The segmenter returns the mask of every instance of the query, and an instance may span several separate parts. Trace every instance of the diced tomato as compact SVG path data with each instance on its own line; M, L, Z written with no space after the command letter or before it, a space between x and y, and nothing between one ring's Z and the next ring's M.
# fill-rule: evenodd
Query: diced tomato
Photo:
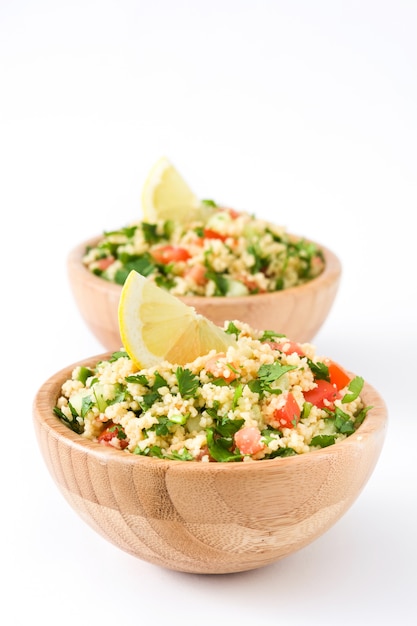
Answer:
M226 208L226 210L233 219L234 219L238 218L241 214L242 213L234 209L230 208Z
M206 239L218 239L222 241L225 241L228 237L228 235L223 234L211 229L205 228L203 232L203 237Z
M152 250L151 253L153 257L157 263L168 264L174 262L185 261L192 257L189 252L184 248L179 246L169 245L165 245Z
M245 274L240 274L235 278L244 284L251 293L265 293L266 289L260 288L256 280L250 277L249 275Z
M273 416L276 423L278 427L294 428L298 421L301 414L301 410L293 394L289 392L285 401L284 405L274 411Z
M340 395L335 385L325 380L316 380L317 386L309 391L304 392L304 397L306 401L320 408L334 408L334 401L341 396Z
M255 454L263 449L265 445L261 440L261 433L258 428L254 427L245 427L235 433L234 437L234 441L237 447L242 454L246 454L250 455Z
M339 391L348 385L351 379L345 370L340 366L332 361L328 361L330 362L326 362L329 370L330 381Z
M119 438L119 432L125 433L120 425L116 425L112 422L98 437L98 442L106 445L116 447L120 449L125 449L128 445L129 441L125 438Z
M112 256L108 256L97 261L97 266L99 270L103 271L107 269L110 265L112 265L115 260L116 259Z
M196 284L200 286L204 286L207 282L206 273L206 268L202 265L198 264L188 268L185 272L184 275L192 280Z
M265 342L272 347L271 348L279 350L285 354L289 354L296 353L301 356L305 356L304 352L299 344L293 341L287 341L287 339L284 343L280 343L271 341L272 342Z
M212 374L216 378L222 378L228 382L234 381L237 376L233 364L229 364L234 369L232 369L223 361L219 361L225 357L225 353L218 353L208 360L205 366L206 371Z

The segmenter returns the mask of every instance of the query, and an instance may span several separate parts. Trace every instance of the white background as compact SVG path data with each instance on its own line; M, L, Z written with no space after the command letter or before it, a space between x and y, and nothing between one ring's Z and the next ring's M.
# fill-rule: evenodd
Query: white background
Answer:
M5 626L138 623L211 625L216 623L310 625L415 624L417 583L416 338L415 210L416 206L417 4L414 0L239 0L95 0L49 1L0 0L0 171L2 312L1 513L1 619ZM32 400L39 386L56 371L80 359L104 351L88 332L73 303L65 274L68 250L84 239L140 218L140 196L144 180L153 163L163 154L171 159L197 194L268 217L335 250L343 263L343 280L327 322L313 341L320 354L331 356L365 378L382 393L389 411L389 426L384 448L372 477L351 509L327 534L294 555L260 570L234 575L210 576L175 573L133 558L103 540L75 514L55 487L40 456L32 425Z

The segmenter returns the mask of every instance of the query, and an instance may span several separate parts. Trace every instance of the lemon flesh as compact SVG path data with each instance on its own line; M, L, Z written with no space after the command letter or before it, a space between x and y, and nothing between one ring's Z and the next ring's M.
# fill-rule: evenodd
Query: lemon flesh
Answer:
M142 193L142 207L144 219L150 222L155 222L159 220L171 220L181 223L189 223L193 221L206 221L213 209L199 200L174 166L166 157L162 157L152 168L145 182Z
M131 271L123 286L118 309L119 329L123 345L128 355L139 369L152 367L165 360L173 364L183 365L190 362L214 349L218 352L222 352L236 343L235 338L203 316L197 313L194 308L186 305L180 300L135 271Z

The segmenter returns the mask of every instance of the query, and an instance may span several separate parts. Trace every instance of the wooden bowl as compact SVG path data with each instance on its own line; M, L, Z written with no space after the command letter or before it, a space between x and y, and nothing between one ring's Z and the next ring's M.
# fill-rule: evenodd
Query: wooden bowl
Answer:
M320 536L339 520L357 498L367 482L376 464L383 445L387 420L386 406L378 392L366 382L361 395L365 403L373 407L358 430L345 440L325 448L297 456L244 463L213 463L187 462L138 456L92 442L73 432L54 415L53 410L62 385L77 364L91 365L111 355L105 354L92 357L58 372L42 385L34 400L33 410L34 424L41 452L51 475L63 495L76 512L94 529L117 547L145 561L181 572L216 574L244 571L265 566L302 548Z
M341 273L341 263L334 253L320 245L324 253L326 265L322 275L303 285L272 293L252 295L241 297L215 297L189 296L179 298L219 326L223 326L224 321L238 319L247 323L254 328L274 330L300 342L311 341L324 322L333 304L339 285ZM117 311L122 287L110 282L91 273L81 262L87 246L95 246L102 237L96 237L80 244L69 253L67 267L70 286L77 305L82 317L91 331L106 350L118 350L122 344L119 332Z

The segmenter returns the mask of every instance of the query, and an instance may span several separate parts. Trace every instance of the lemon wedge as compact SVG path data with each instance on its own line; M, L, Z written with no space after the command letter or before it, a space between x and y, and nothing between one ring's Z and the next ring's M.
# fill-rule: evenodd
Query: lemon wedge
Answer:
M218 352L223 352L236 343L235 338L174 296L133 270L128 276L123 286L119 302L118 312L119 328L123 346L132 360L139 369L151 367L165 360L173 364L184 365L214 349Z
M148 175L142 191L142 207L144 219L150 222L155 222L159 220L172 220L176 222L187 224L193 221L206 221L213 211L212 207L199 200L174 166L166 157L162 157L155 164Z

